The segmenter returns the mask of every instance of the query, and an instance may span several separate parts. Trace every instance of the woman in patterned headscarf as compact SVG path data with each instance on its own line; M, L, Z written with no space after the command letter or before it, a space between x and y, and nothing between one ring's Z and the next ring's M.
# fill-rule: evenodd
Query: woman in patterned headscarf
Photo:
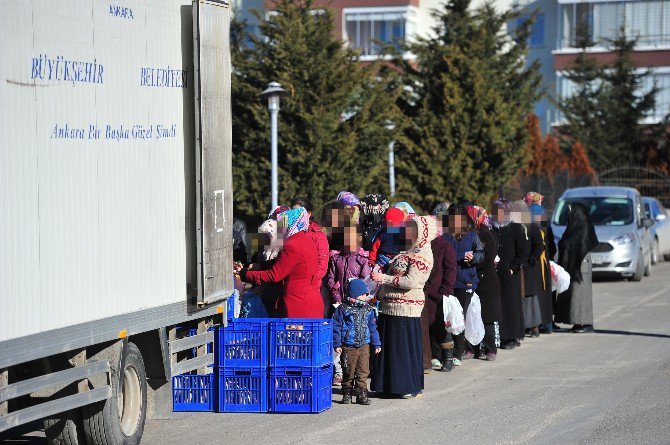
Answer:
M385 196L381 194L368 194L360 200L361 213L360 218L360 225L363 232L363 249L367 251L371 250L374 237L382 227L384 222L384 216L390 205Z
M315 284L318 279L318 258L315 244L307 232L309 225L309 214L305 208L301 207L280 213L277 218L278 233L283 239L283 249L279 254L269 270L240 270L240 277L243 281L257 285L272 283L283 283L283 293L279 300L279 309L283 316L291 318L322 318L324 309L322 299Z

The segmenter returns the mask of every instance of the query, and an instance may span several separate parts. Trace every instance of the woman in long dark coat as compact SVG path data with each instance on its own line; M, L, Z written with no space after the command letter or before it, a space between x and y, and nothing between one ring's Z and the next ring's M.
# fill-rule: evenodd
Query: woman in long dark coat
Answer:
M499 247L496 235L491 230L488 216L482 207L472 206L468 208L468 214L475 223L480 240L483 244L485 256L484 261L477 265L479 281L476 293L480 296L482 319L485 329L485 336L479 347L468 346L475 355L482 351L486 356L486 360L491 361L496 360L497 348L500 344L500 336L499 325L501 318L501 307L500 284L495 265Z
M500 326L501 345L502 349L512 349L520 344L519 340L525 336L521 292L521 272L529 257L529 247L523 226L510 220L510 208L511 202L504 197L495 202L493 207L495 220L493 224L495 234L499 243L498 255L499 261L497 268L501 291L501 298L502 318Z
M551 272L549 262L557 251L553 237L553 233L547 222L546 211L540 204L532 203L529 208L532 218L532 222L540 227L540 233L544 246L544 250L542 254L538 265L542 271L540 287L538 297L540 307L541 319L542 324L539 331L542 333L553 333L554 297L551 284Z
M522 276L522 303L525 331L526 335L535 337L539 336L539 326L541 323L540 305L538 295L542 288L541 283L542 279L540 263L541 256L545 249L541 233L539 226L532 224L530 212L526 204L522 199L511 203L511 219L523 226L525 232L529 250L529 255L527 260L523 267Z
M590 252L598 245L598 241L593 224L589 221L588 210L584 205L577 203L571 203L570 207L567 226L558 246L559 254L558 263L570 274L571 282L567 291L557 296L555 322L573 324L572 333L593 332L592 279L592 268Z

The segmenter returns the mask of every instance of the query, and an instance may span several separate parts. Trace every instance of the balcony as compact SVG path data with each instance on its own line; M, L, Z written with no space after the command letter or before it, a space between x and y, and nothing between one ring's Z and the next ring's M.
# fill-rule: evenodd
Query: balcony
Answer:
M670 2L658 0L648 0L632 1L628 0L610 1L578 2L574 0L559 0L558 16L559 26L557 49L554 53L571 53L577 50L577 40L578 30L584 32L593 45L590 50L594 52L606 51L610 45L610 41L614 39L621 27L625 27L627 35L639 37L637 46L639 50L665 49L670 48Z

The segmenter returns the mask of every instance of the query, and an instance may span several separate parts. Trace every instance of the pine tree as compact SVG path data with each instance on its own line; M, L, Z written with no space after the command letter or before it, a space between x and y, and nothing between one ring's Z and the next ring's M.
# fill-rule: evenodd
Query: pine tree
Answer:
M527 160L525 119L538 96L540 77L537 64L526 67L527 42L532 20L526 21L514 30L511 37L504 32L506 24L518 16L516 12L498 13L490 3L474 11L469 9L470 0L451 0L434 14L437 22L433 37L419 39L405 48L417 57L414 62L396 61L401 66L400 85L405 92L398 104L410 121L397 145L398 194L426 211L438 200L467 198L485 204L497 190L519 172Z
M585 50L592 44L585 38L579 39L582 50L567 73L567 79L573 82L575 87L573 95L562 99L559 104L559 108L563 114L565 122L561 129L561 133L571 145L578 141L582 141L595 170L602 170L621 164L645 164L645 156L655 145L652 128L645 126L642 122L655 105L655 97L658 91L655 86L648 91L643 90L643 78L649 75L649 71L642 73L638 72L631 56L637 40L626 38L625 29L621 29L616 39L611 42L616 57L613 63L606 65L599 65Z
M388 128L389 122L399 122L394 93L387 88L387 83L377 77L378 65L361 65L356 54L334 38L332 12L326 9L316 15L312 0L277 0L272 13L260 22L261 37L236 33L238 40L233 46L233 152L234 182L237 210L242 214L253 217L268 211L270 204L269 118L266 102L258 96L270 81L278 81L290 94L281 100L279 118L279 197L282 204L296 196L309 196L316 208L345 189L355 192L389 191L385 177L388 145L395 135ZM249 45L242 45L242 40L248 40Z

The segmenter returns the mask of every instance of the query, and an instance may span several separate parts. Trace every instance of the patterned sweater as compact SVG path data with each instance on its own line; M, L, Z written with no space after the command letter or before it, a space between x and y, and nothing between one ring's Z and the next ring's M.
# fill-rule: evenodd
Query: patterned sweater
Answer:
M409 250L398 255L389 263L389 271L401 271L406 268L406 272L399 276L389 275L383 275L382 285L378 295L380 302L380 312L388 315L420 318L425 301L424 286L429 277L433 266L433 255L430 242L437 236L437 227L436 220L432 217L415 216L412 220L416 223L419 233L417 239Z

